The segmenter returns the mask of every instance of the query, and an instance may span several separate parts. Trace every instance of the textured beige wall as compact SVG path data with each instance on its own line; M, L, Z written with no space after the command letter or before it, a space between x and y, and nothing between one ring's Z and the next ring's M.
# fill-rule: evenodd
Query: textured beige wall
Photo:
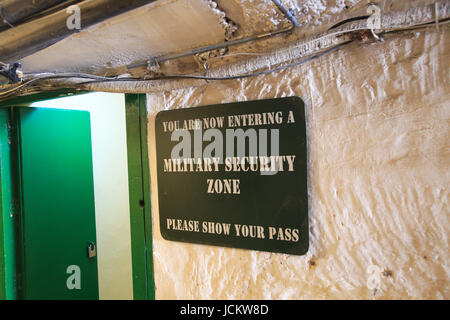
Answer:
M428 299L450 299L449 272L449 184L450 134L449 130L450 108L450 31L441 29L440 33L434 30L404 34L386 42L367 45L356 44L302 66L267 76L244 80L209 83L201 87L148 95L150 161L151 165L154 255L156 294L158 299ZM305 256L298 256L171 242L161 238L159 226L154 128L154 117L157 111L219 103L290 96L301 96L307 102L307 121L309 146L310 250ZM376 292L369 290L367 268L372 265L379 266L380 288Z

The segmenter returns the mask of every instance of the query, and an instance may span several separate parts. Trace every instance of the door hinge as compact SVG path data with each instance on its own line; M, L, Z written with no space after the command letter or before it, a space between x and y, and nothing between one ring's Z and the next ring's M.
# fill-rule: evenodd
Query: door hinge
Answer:
M10 218L14 218L14 216L15 216L19 213L20 207L18 199L14 198L11 201L10 214Z
M16 126L12 122L8 122L7 125L8 137L8 141L9 145L11 145L13 140L16 136Z

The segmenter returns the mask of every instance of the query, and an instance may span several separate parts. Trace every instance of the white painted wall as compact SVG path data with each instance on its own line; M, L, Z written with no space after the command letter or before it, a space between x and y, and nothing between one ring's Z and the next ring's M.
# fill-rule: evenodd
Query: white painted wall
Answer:
M199 87L147 95L149 119L149 146L151 177L156 295L157 299L450 299L450 258L449 254L450 214L449 198L450 102L449 72L450 68L450 32L441 29L407 33L381 43L355 44L309 63L271 75L233 81L211 82ZM309 157L310 250L305 256L296 256L167 241L162 238L159 226L154 118L158 111L222 103L272 98L298 95L306 101ZM375 291L367 284L370 276L379 277L379 288ZM377 274L368 274L372 265L378 267Z
M97 239L99 290L99 299L133 299L131 248L127 154L125 107L125 94L97 93L85 94L33 103L32 107L80 110L90 111L92 147Z

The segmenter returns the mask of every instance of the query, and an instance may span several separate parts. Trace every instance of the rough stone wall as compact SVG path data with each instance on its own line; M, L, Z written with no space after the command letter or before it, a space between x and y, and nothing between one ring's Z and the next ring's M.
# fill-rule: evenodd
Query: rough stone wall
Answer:
M407 33L381 43L361 45L355 44L304 65L278 73L250 79L206 83L200 87L148 95L149 126L155 279L156 299L450 299L449 235L450 135L450 32L442 27L440 32L433 30ZM307 119L309 156L310 250L304 257L165 241L161 236L159 226L154 127L154 117L157 111L221 103L290 96L303 97L307 105ZM371 265L378 266L379 290L369 290L368 283L370 276L367 272Z

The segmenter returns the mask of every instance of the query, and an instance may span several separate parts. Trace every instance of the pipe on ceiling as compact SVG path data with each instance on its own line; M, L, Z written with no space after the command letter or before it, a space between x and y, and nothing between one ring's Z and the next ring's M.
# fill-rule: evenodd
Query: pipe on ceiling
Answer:
M0 60L6 63L10 63L16 61L47 47L61 40L74 33L79 32L77 29L70 30L67 25L67 20L73 13L67 13L64 9L41 18L24 23L0 33ZM85 28L105 20L147 4L157 0L129 0L125 1L119 0L86 0L76 4L80 9L81 27ZM23 0L9 0L15 3L25 1ZM28 2L32 2L32 0L24 0Z
M152 57L148 60L134 63L127 65L127 69L131 69L139 67L157 65L160 63L184 57L224 48L242 44L257 40L266 39L278 35L287 33L300 26L294 15L278 0L272 0L273 3L290 22L290 26L276 30L254 35L250 36L227 41L221 43L176 53L156 57Z

